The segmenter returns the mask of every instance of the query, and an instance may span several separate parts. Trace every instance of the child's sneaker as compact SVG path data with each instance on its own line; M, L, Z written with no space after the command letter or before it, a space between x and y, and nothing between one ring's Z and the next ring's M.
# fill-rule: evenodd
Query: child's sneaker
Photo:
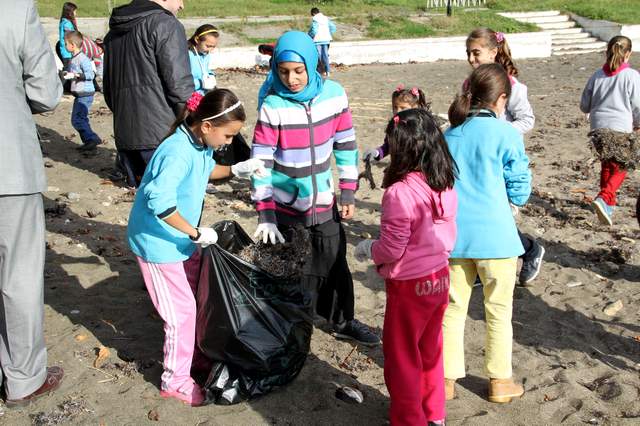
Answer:
M526 258L523 257L523 262L519 277L519 281L520 285L525 286L534 280L538 275L540 271L545 250L543 246L534 241L533 244L534 246L531 254Z
M374 333L364 324L354 318L353 320L343 322L334 326L335 334L336 338L356 341L356 342L366 346L376 346L381 343L380 338Z
M592 206L595 210L599 219L600 223L610 226L612 225L612 218L614 207L608 205L602 198L598 197L592 202Z
M175 390L160 390L160 396L164 398L174 398L179 400L193 407L201 406L204 401L204 395L202 389L198 385L194 383L191 391Z

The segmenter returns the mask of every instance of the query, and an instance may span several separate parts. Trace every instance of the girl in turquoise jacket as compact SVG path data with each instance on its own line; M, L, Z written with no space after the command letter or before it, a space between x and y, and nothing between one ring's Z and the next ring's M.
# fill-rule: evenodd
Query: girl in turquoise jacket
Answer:
M190 39L188 39L190 68L194 81L195 91L203 95L216 87L216 83L215 72L210 68L211 54L218 44L219 32L215 26L208 24L204 24L198 28Z
M63 69L67 70L69 64L73 56L74 55L65 48L65 34L68 32L78 31L76 22L77 6L71 2L65 2L63 5L59 25L59 44L61 59L63 63Z
M450 260L450 300L443 324L444 340L444 364L447 399L454 398L454 381L465 376L464 345L464 328L469 301L476 276L480 277L483 287L487 329L487 338L485 350L485 371L489 378L489 400L493 402L507 402L524 394L522 386L513 382L511 361L512 345L512 332L511 317L518 256L524 252L509 204L520 206L525 204L531 192L531 175L528 168L529 162L525 152L522 135L510 124L497 118L503 113L511 92L509 77L501 65L493 63L480 66L472 73L464 93L456 98L449 110L450 128L445 134L449 149L458 166L459 177L455 184L459 205L457 219L458 236Z

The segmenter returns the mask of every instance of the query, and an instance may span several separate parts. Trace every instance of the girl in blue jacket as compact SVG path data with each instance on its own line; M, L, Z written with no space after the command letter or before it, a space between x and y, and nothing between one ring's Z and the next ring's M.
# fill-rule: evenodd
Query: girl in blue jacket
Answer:
M189 56L190 66L194 81L195 89L198 93L203 94L215 88L216 84L215 72L210 67L211 53L216 48L218 43L219 33L216 27L209 24L204 24L198 28L193 35L188 41L189 47Z
M73 54L66 49L65 42L65 34L68 32L78 32L76 21L77 5L71 2L65 2L63 5L59 25L59 46L61 58L63 65L63 70L68 71L68 66L73 56Z
M459 202L457 220L458 237L450 258L450 299L443 323L445 386L447 400L453 398L455 380L465 376L464 345L464 329L469 301L476 276L479 275L483 285L487 330L485 353L485 371L489 378L489 400L493 402L507 402L524 394L523 387L512 380L512 307L518 256L524 252L509 204L520 206L525 204L531 192L531 178L521 133L510 124L498 118L503 112L512 90L509 78L502 65L494 64L481 65L475 69L463 94L457 97L449 110L450 127L445 134L449 149L459 169L459 177L455 184Z
M217 235L214 229L199 226L207 180L226 177L231 174L249 176L264 170L262 160L251 160L231 166L216 166L212 151L230 143L234 135L238 133L246 118L242 104L230 90L217 89L203 97L196 92L187 103L184 115L173 126L169 135L158 147L146 168L130 214L127 232L129 245L136 257L152 302L164 322L165 339L160 396L175 398L193 406L201 405L204 399L202 391L189 375L194 354L196 311L195 293L199 276L200 255L198 248L217 243Z

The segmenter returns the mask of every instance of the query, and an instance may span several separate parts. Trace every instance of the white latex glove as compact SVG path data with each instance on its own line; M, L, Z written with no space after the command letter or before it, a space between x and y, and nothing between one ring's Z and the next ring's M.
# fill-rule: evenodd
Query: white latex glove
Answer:
M76 75L74 73L68 72L64 72L63 77L66 80L72 80L76 78Z
M216 80L215 76L210 76L203 77L202 84L203 88L206 90L211 90L215 88L216 86Z
M372 258L372 245L376 240L371 239L367 239L362 241L356 246L355 251L355 256L358 261L364 261L368 260Z
M267 171L262 160L253 158L242 162L241 162L231 166L231 170L234 175L239 177L243 177L247 178L254 174L259 177L264 177L267 175Z
M199 227L195 229L197 229L201 236L193 242L199 245L203 248L205 248L216 243L218 239L218 236L216 232L213 228L203 227Z
M379 159L379 154L380 154L377 148L372 148L366 150L363 155L363 161L366 161L367 159L372 160L378 161Z
M519 214L519 207L511 203L509 203L511 209L512 215L513 217L517 217Z
M276 244L276 240L281 243L286 242L283 236L277 228L277 225L272 223L259 223L257 229L253 236L263 240L261 241L266 244L268 239L272 244Z

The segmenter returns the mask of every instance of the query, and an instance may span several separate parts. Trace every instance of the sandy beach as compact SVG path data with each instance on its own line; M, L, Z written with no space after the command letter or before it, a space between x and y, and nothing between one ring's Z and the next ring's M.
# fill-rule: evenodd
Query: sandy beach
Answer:
M76 152L81 140L70 125L71 96L66 96L54 112L35 117L42 137L49 189L44 195L47 212L47 260L45 268L45 331L50 365L61 365L67 374L59 391L20 411L4 409L0 424L40 424L141 425L154 423L168 425L386 425L388 397L383 378L382 348L367 349L340 342L321 329L314 330L310 355L300 376L288 386L255 401L234 406L190 408L178 402L161 400L158 390L162 368L162 324L149 299L125 236L132 195L108 179L115 154L111 114L98 94L90 117L93 128L107 143L91 156ZM504 406L486 401L486 379L482 372L484 328L481 290L475 290L466 329L467 378L459 381L458 398L448 404L448 422L453 425L504 425L559 424L630 425L640 423L640 255L640 233L634 211L639 181L637 173L630 173L622 189L612 228L600 226L588 203L598 190L599 168L587 145L588 124L577 107L585 81L603 63L601 54L520 61L521 79L529 88L529 98L537 117L536 127L525 139L534 178L533 196L518 218L520 229L536 237L547 250L541 274L531 287L515 289L513 375L524 381L526 395ZM399 83L422 87L436 112L443 114L471 68L464 61L418 64L339 67L331 75L346 87L351 104L360 151L381 144L384 127L391 114L390 94ZM355 283L357 318L379 331L383 323L385 297L384 284L370 264L356 261L352 249L367 234L377 236L382 190L363 185L357 194L356 217L345 224L349 241L349 260ZM248 180L235 180L218 186L218 193L206 196L204 225L223 219L235 219L252 235L258 219L252 207L236 195L248 189ZM234 90L245 103L248 120L242 132L250 141L256 116L256 97L264 73L219 71L217 85ZM364 403L352 406L333 397L337 386L357 386L364 394ZM387 161L374 165L373 175L379 184ZM103 358L94 363L102 346Z

